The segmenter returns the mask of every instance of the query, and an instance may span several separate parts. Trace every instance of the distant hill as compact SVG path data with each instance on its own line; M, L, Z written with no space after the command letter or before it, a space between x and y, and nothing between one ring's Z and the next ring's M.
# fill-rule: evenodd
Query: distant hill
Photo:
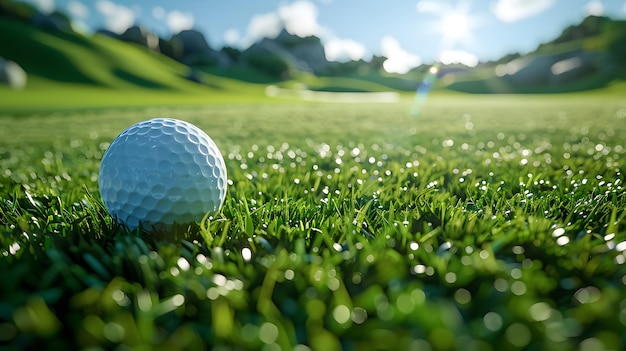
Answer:
M580 24L568 27L555 40L539 45L537 49L526 55L513 54L494 62L481 65L475 69L468 69L443 77L444 86L449 89L474 93L550 93L580 91L604 87L616 80L626 79L626 22L603 17L590 16L583 20Z
M183 91L245 89L248 83L273 84L288 88L293 87L325 91L347 92L396 90L401 91L414 91L428 70L428 66L421 66L404 75L388 74L382 67L385 57L375 56L369 61L360 60L342 63L327 61L321 41L316 37L301 38L284 30L275 38L266 38L243 50L228 47L216 49L210 47L203 33L195 30L183 31L166 40L138 26L133 26L121 34L101 30L90 36L73 31L68 17L61 13L43 14L27 4L10 0L0 0L0 57L16 62L25 70L29 78L28 87L36 86L39 82L93 85L118 89L150 89ZM435 87L473 93L543 93L588 90L605 86L615 79L626 79L626 21L618 21L603 17L588 17L579 24L565 28L557 38L541 45L531 53L523 55L512 53L494 62L482 63L473 68L457 65L440 67L440 79Z
M138 44L125 42L97 33L89 36L74 32L71 28L68 21L56 14L48 15L41 14L24 4L0 0L0 56L18 63L36 83L40 81L73 84L86 84L121 89L131 89L144 88L164 90L193 91L200 89L227 89L234 81L197 71L158 52L148 50Z

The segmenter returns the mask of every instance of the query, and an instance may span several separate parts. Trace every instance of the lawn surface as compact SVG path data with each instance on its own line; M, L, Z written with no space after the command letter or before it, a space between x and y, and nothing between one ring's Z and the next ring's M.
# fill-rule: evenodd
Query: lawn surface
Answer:
M207 104L176 105L176 100L141 106L114 95L122 107L109 109L90 100L74 108L59 99L26 108L0 108L0 345L10 349L194 349L339 350L619 350L626 342L626 198L623 185L626 156L626 100L619 94L598 93L544 96L475 96L440 93L428 100L416 117L411 97L394 104L324 104L260 99L256 102ZM96 189L100 158L114 137L134 122L158 116L181 118L203 128L221 148L228 170L228 195L221 211L188 232L159 238L146 233L126 232L109 218Z

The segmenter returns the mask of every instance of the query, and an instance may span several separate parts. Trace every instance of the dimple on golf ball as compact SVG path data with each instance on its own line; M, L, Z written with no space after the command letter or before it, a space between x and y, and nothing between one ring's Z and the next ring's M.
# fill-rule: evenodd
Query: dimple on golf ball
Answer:
M99 188L105 207L112 216L132 230L140 226L147 229L168 229L175 223L184 224L200 222L207 213L215 213L220 209L225 199L227 178L225 163L221 154L213 140L199 128L187 122L170 118L157 118L136 123L122 132L110 145L103 156L99 173Z

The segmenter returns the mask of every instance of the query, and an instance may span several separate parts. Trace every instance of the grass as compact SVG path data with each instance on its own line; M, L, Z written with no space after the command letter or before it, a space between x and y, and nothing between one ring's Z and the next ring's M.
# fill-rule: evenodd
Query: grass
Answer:
M6 34L0 38L0 56L18 62L28 74L26 90L16 92L3 85L0 89L0 110L18 110L37 108L79 108L99 106L125 106L198 103L199 102L234 101L235 94L258 95L264 87L213 74L192 70L188 67L165 56L136 45L120 41L100 34L86 35L72 32L46 31L16 20L4 18L0 22L0 31ZM187 79L190 75L194 76L201 84ZM42 57L47 59L42 65Z
M428 101L419 117L412 116L410 99L397 104L332 104L261 102L61 110L25 109L0 115L0 233L0 345L7 349L131 349L398 350L620 350L626 342L626 199L623 186L626 151L626 103L620 94L582 94L543 96L474 96L441 93ZM156 116L177 117L196 124L212 136L224 154L229 174L228 196L222 210L187 233L159 239L147 233L125 231L109 218L97 191L99 160L113 138L133 122Z

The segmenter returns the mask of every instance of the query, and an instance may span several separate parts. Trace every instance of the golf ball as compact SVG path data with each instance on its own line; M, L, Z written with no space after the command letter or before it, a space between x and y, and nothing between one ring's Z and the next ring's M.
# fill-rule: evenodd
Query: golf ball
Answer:
M132 125L115 138L106 151L101 162L98 181L100 191L105 207L112 216L132 230L140 226L146 229L168 229L175 223L185 224L199 222L209 212L216 213L225 201L227 176L223 157L212 139L200 129L187 122L170 118L155 118Z

